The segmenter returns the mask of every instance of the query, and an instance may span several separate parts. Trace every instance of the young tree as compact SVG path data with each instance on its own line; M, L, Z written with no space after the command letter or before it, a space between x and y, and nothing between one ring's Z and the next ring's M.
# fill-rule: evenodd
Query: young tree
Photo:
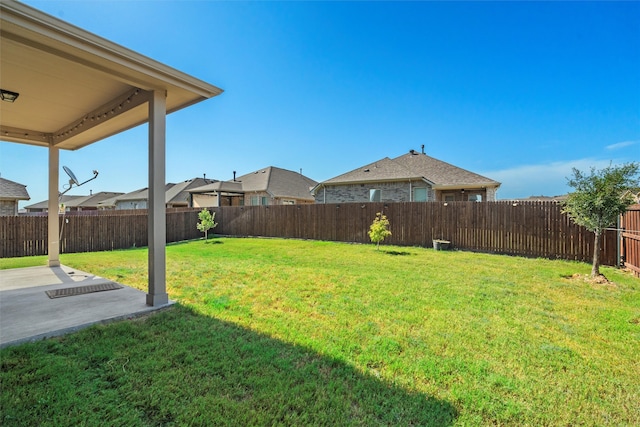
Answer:
M370 238L373 243L376 243L376 249L379 250L379 245L386 237L391 235L391 231L389 229L390 223L386 216L379 212L376 215L376 217L371 225L368 233Z
M568 178L568 183L575 191L569 194L563 205L563 211L577 224L583 226L595 234L593 261L591 277L599 276L601 236L606 228L616 224L617 219L633 202L628 190L638 187L639 181L637 177L640 164L632 162L617 166L610 166L600 170L592 168L589 174L584 173L574 168L572 178Z
M208 238L208 230L216 227L218 224L214 221L215 217L215 212L212 214L208 209L204 209L198 213L198 217L200 221L197 225L197 229L205 234L205 240L209 239Z

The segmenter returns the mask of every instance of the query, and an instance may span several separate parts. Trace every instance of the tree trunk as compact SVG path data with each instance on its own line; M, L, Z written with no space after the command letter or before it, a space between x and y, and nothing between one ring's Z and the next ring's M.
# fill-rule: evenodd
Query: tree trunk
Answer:
M599 268L600 264L600 257L601 235L601 231L595 231L594 248L593 261L591 275L592 278L599 276L600 274Z

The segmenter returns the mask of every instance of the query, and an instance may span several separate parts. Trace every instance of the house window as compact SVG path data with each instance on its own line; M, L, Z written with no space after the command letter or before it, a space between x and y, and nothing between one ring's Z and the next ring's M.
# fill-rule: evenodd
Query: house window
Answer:
M451 193L448 193L443 195L445 203L446 202L454 202L455 200L455 194Z
M250 199L250 205L253 206L259 205L259 200L260 200L259 196L251 196Z
M289 200L283 199L282 202L283 205L295 205L295 200Z
M427 200L427 188L423 187L417 187L413 188L413 201L418 202L426 202Z
M261 199L261 204L264 205L268 205L268 197L264 196Z
M481 202L482 202L482 195L480 194L470 194L468 197L468 201Z
M377 189L370 189L370 202L380 202L381 200L381 190Z

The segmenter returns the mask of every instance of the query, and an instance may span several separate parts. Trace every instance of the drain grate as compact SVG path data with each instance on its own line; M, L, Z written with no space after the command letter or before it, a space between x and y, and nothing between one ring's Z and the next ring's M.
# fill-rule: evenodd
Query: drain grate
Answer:
M108 283L84 286L82 286L46 291L46 293L51 299L65 297L74 296L91 293L98 292L121 289L123 287L117 283L109 282Z

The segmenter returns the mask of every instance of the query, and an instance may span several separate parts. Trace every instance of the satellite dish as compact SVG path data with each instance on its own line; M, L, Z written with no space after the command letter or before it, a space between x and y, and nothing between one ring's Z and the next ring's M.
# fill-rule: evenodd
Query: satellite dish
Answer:
M73 187L74 183L77 187L83 185L92 180L96 179L98 175L98 171L96 170L93 171L94 176L85 181L81 183L78 180L75 175L67 166L63 166L63 169L69 177L70 178L68 188L59 194L59 196L61 196L70 190Z
M66 172L70 179L70 183L74 183L77 186L81 185L80 184L74 173L66 166L63 166L63 170Z

